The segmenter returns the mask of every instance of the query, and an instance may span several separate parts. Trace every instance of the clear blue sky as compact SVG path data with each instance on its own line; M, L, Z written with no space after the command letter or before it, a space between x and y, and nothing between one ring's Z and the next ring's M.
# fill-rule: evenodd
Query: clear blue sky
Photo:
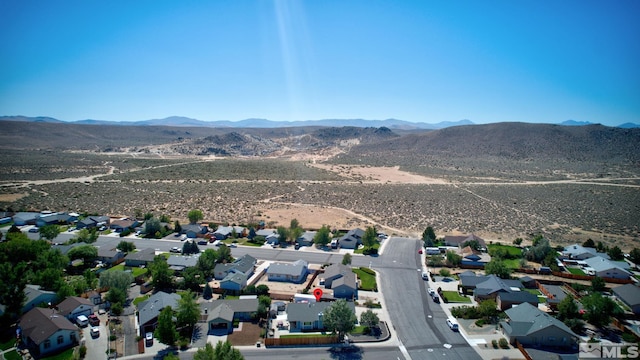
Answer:
M557 123L569 119L613 125L640 121L640 0L556 1L418 1L335 0L311 1L232 0L222 1L92 1L65 1L4 0L0 2L0 115L50 116L63 120L97 119L104 120L143 120L177 115L206 120L241 120L249 117L276 120L302 120L334 118L394 119L429 122L471 120L477 123L512 121Z

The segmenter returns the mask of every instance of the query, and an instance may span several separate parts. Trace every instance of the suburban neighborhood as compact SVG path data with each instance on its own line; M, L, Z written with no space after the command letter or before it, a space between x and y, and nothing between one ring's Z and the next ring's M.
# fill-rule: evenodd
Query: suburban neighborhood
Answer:
M338 345L348 349L372 347L385 344L396 345L406 358L397 330L405 324L392 321L398 316L392 302L403 294L383 294L381 272L376 270L395 244L416 244L415 253L402 255L416 258L420 267L416 279L403 279L424 290L409 302L426 298L430 312L418 316L428 318L437 312L443 314L440 325L451 332L445 336L468 345L479 358L535 359L552 356L580 358L583 344L618 346L623 353L635 351L640 335L640 289L637 285L640 250L634 249L627 254L592 241L555 247L539 235L527 241L516 239L510 244L487 241L473 234L437 236L429 226L420 240L392 237L371 227L366 229L303 229L294 218L289 227L258 223L245 226L203 223L201 211L193 210L188 214L189 224L147 214L140 219L49 212L5 214L1 221L5 265L24 270L27 260L33 265L29 277L8 276L0 298L0 315L8 330L3 336L3 358L46 358L63 354L63 358L114 358L145 354L173 356L173 351L188 353L223 341L242 350Z

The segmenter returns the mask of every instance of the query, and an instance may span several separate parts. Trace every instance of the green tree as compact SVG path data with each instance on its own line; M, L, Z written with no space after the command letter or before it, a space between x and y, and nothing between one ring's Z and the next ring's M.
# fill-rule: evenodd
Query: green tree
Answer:
M295 242L304 232L304 231L300 226L299 221L295 218L291 220L289 230L289 239L293 242Z
M171 221L171 217L168 215L165 214L161 215L159 219L161 223L170 223Z
M486 275L493 274L503 279L508 279L511 273L511 269L506 265L504 261L497 259L493 259L485 265L485 271Z
M145 221L150 219L154 217L154 214L150 212L148 212L144 214L144 219Z
M345 253L342 260L342 264L345 265L351 265L352 261L352 257L350 253Z
M27 271L29 265L25 262L20 262L15 265L7 262L0 262L0 285L0 303L5 305L4 315L11 320L17 318L20 314L26 298L24 291L26 287L27 281L26 277L24 275Z
M166 260L163 256L159 255L154 257L154 261L150 265L151 274L152 278L152 282L155 288L159 290L162 289L171 289L173 285L172 273Z
M607 253L613 261L620 261L624 260L624 255L622 251L618 246L613 246L615 247L610 248L608 252Z
M213 292L211 287L209 283L207 282L205 285L203 292L203 297L205 300L209 300L212 299L213 295Z
M116 248L121 251L127 253L134 251L136 248L135 244L133 242L121 241L120 241Z
M215 348L209 343L207 343L204 348L198 349L193 358L195 360L244 360L244 358L240 352L240 351L232 347L228 341L222 342L218 341Z
M514 245L519 246L522 244L523 240L523 239L519 237L517 238L513 241L513 243Z
M364 311L361 315L360 320L360 324L370 329L370 330L379 327L380 320L376 313L375 314L371 309Z
M65 299L66 297L73 296L78 296L80 295L72 285L65 283L63 283L56 292L58 299Z
M270 289L269 288L267 285L262 284L257 286L256 287L256 291L258 295L264 295L268 296L269 294Z
M196 242L192 240L189 240L184 242L182 250L182 254L187 255L200 253L200 250Z
M550 245L548 239L544 238L539 235L534 240L534 245L527 250L523 255L529 261L540 263L551 253L556 252Z
M145 225L144 229L145 235L145 237L150 238L155 237L157 233L161 232L162 228L159 219L155 218L150 218L145 221L144 225Z
M486 319L489 319L498 315L497 305L495 300L489 299L482 301L478 304L478 311L480 316Z
M337 333L339 340L343 339L345 334L354 329L357 318L355 314L344 299L339 299L325 309L324 314L323 322L327 330Z
M436 236L434 230L431 226L428 226L424 231L422 235L422 239L425 247L433 247L435 244Z
M51 241L57 237L60 233L60 228L56 225L46 225L39 228L39 235L41 239L43 238L49 241Z
M78 243L83 242L87 244L95 243L94 242L98 240L99 234L96 228L88 229L84 228L80 230L76 233L76 234L71 240L72 243Z
M251 227L249 230L248 239L253 241L256 236L256 231L254 227Z
M583 247L594 248L596 247L595 243L592 239L588 238L582 245Z
M601 328L609 324L612 315L616 316L622 314L622 310L620 308L611 298L604 296L600 292L595 292L581 299L585 312L584 316L587 321L596 327Z
M460 265L462 261L462 257L451 250L448 250L446 254L446 258L448 263L452 266L456 267Z
M461 245L463 249L464 248L468 246L472 249L480 252L481 246L478 240L472 239L474 240L468 240Z
M123 313L123 307L122 303L118 302L117 303L113 303L110 310L114 315L119 316Z
M97 258L98 254L96 246L91 245L82 245L72 248L67 254L70 260L82 259L86 265L90 263Z
M214 275L214 269L217 263L218 258L218 254L216 250L212 249L207 249L199 256L196 266L202 273L206 277L204 278L211 279Z
M190 224L195 224L199 221L203 219L203 214L201 210L197 209L192 209L194 210L189 211L187 216L188 220L189 218Z
M110 288L105 297L106 300L112 303L118 303L123 304L126 300L127 296L126 292L123 289L119 288L114 287Z
M176 329L176 326L173 321L173 311L171 307L167 305L160 313L158 317L157 327L154 332L154 336L162 343L166 345L171 346L175 345L179 335Z
M282 226L278 226L276 229L280 243L282 243L286 242L289 236L289 231L286 227Z
M234 260L231 254L231 250L228 246L224 245L221 245L218 250L217 253L218 259L217 261L221 263L226 261L227 262L231 262Z
M591 281L591 290L597 292L601 292L605 291L606 287L606 283L604 279L598 276L595 276Z
M91 269L87 269L83 272L83 276L85 281L90 289L95 289L98 283L98 279L95 273L96 272L91 271Z
M133 275L129 272L127 272L120 270L109 270L101 273L99 281L100 287L105 288L116 288L123 291L126 299L126 294L128 294L128 289L130 288L130 284L134 281Z
M640 264L640 249L636 248L633 248L631 252L629 253L629 257L632 262L637 265Z
M187 331L184 332L191 335L194 325L198 322L200 315L200 309L198 305L195 300L195 297L191 291L186 292L181 294L181 297L178 303L176 314L177 323L178 327L185 327Z
M558 319L564 322L565 320L574 318L578 317L579 313L579 308L572 296L566 296L563 300L558 303Z
M316 245L321 247L325 246L330 243L331 240L330 235L330 230L328 226L324 225L316 232L316 233L313 240Z
M182 227L179 221L177 219L174 223L174 231L178 233L181 233L182 231Z
M606 252L607 250L606 246L600 241L598 241L596 245L596 248L597 252Z
M376 227L368 227L365 231L365 233L362 238L363 245L367 248L372 248L378 241L377 236L377 232L375 228Z

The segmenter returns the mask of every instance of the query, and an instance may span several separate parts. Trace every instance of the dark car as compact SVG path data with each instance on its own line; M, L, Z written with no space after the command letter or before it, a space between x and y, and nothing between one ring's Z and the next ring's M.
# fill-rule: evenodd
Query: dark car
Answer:
M200 245L208 245L208 241L206 240L199 240L197 244Z
M92 314L90 315L89 315L88 319L91 326L97 326L100 324L100 320L97 315L93 314Z
M433 293L432 298L435 303L440 303L440 298L438 294L434 294Z
M38 233L39 231L39 229L37 228L32 228L28 230L28 232L33 233Z

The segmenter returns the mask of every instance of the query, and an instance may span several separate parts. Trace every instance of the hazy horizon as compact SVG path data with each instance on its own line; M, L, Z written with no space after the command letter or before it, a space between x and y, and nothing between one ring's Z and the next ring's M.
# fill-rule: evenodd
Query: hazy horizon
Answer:
M296 121L330 119L395 119L417 123L455 122L466 119L478 124L505 122L560 123L570 119L612 126L640 122L640 22L636 21L640 3L630 0L611 2L567 0L518 3L496 0L478 3L462 1L444 3L413 1L395 3L363 1L244 1L192 3L167 1L105 2L67 1L60 3L27 1L0 3L0 16L5 28L0 37L0 114L51 117L65 121L92 119L110 121L136 121L181 116L206 121L238 121L255 118L276 121Z

